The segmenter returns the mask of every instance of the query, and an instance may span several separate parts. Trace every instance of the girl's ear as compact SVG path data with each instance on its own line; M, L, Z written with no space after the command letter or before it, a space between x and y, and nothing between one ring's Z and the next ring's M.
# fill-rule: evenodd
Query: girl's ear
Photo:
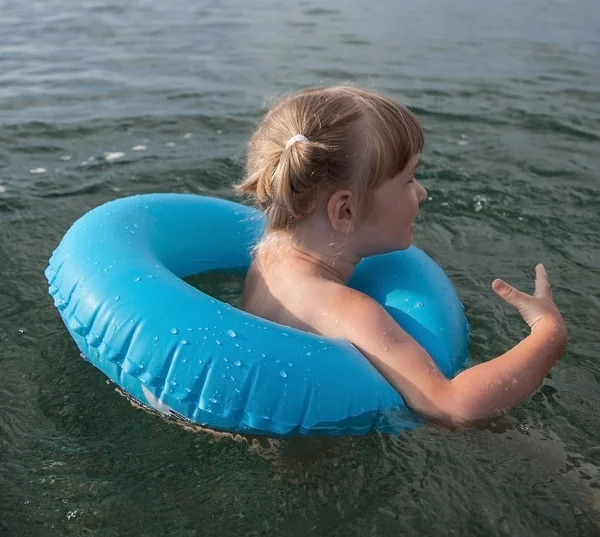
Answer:
M331 225L335 231L346 234L354 232L357 226L358 220L357 210L354 204L356 198L352 192L347 190L338 190L331 195L327 203L327 214Z

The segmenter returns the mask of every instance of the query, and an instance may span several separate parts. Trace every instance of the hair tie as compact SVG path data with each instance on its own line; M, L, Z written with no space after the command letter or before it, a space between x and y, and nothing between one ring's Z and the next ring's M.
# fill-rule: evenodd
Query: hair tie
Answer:
M296 134L288 139L287 143L286 141L285 149L287 149L297 142L309 142L308 138L301 134Z

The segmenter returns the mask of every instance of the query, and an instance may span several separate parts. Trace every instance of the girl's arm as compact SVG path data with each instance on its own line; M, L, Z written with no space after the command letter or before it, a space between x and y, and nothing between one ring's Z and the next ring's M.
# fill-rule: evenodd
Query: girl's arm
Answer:
M462 372L453 379L448 379L441 373L428 353L405 332L399 326L380 305L358 293L349 295L341 310L344 314L345 338L351 341L398 391L413 410L437 422L450 426L460 426L495 420L532 394L565 350L568 335L562 317L554 303L546 273L541 264L536 269L536 288L533 296L521 292L500 280L493 281L493 289L510 304L517 308L531 329L530 335L501 356L475 366Z

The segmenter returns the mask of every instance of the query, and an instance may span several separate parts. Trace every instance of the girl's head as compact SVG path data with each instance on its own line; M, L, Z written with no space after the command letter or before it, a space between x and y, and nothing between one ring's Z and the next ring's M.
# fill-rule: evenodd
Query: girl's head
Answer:
M348 86L308 89L281 101L269 111L250 140L249 146L246 178L236 187L238 191L252 195L267 217L269 231L289 230L295 227L318 210L321 203L325 212L335 219L339 216L336 211L352 210L354 220L367 217L373 212L374 195L385 182L397 176L415 162L424 145L423 131L416 118L406 107L375 92Z

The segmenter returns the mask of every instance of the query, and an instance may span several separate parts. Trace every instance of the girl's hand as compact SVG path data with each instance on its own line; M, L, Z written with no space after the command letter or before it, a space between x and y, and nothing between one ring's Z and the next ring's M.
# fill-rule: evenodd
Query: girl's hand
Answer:
M533 330L535 326L548 324L549 322L566 333L563 317L554 303L552 293L547 274L543 265L539 263L536 268L535 292L532 296L517 289L502 280L497 279L492 283L492 287L495 292L508 303L517 309L526 323Z

